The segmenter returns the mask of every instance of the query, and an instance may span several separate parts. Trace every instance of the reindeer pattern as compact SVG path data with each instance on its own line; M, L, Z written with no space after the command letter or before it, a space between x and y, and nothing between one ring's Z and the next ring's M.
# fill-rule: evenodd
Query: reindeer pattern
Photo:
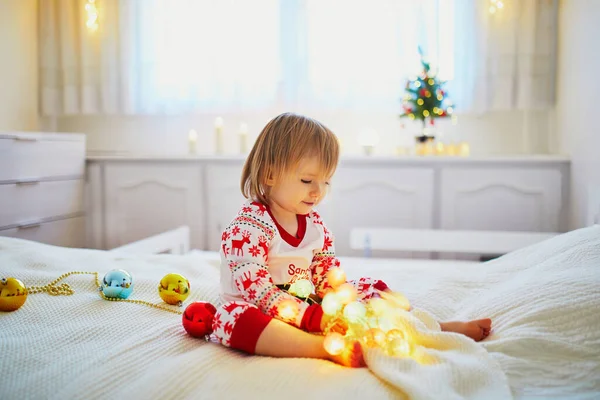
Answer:
M224 290L227 302L220 307L213 321L214 336L225 346L229 346L231 334L239 317L251 307L257 308L263 313L293 325L297 324L297 320L286 320L279 315L279 305L286 299L297 301L301 315L309 305L274 286L273 278L278 283L286 283L301 276L312 280L318 294L329 287L326 277L329 269L341 266L334 253L333 235L324 225L318 213L312 212L307 218L307 235L299 248L293 248L281 238L273 221L263 205L247 202L238 215L222 234L221 250L224 261L224 273L231 273L230 289ZM363 278L353 282L359 293L359 299L367 299L378 293L372 286L376 281L370 278Z

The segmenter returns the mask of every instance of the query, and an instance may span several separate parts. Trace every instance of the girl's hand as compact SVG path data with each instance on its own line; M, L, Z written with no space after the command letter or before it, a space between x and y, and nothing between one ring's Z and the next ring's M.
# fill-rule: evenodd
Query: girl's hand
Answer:
M346 322L338 319L335 322L330 328L331 333L332 332L336 332L345 335L346 332L348 328ZM325 330L331 322L331 317L328 316L324 314L323 315L320 328L323 333Z

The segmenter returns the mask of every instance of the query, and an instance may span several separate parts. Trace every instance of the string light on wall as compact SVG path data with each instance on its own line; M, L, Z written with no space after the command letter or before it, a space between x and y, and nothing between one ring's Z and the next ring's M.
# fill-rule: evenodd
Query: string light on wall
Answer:
M87 0L85 8L87 14L87 18L86 25L91 32L96 32L99 26L98 23L98 11L95 0Z
M489 12L492 14L494 14L499 10L503 9L504 5L504 4L502 1L498 0L490 0L491 6L490 4Z

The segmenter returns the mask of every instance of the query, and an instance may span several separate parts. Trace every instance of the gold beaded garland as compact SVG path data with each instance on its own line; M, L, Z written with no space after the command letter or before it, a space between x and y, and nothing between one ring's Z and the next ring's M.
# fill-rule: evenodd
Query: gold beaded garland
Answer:
M140 300L126 299L107 297L104 294L100 289L101 287L99 277L97 272L72 271L63 274L53 281L43 286L31 286L26 288L28 294L47 293L53 296L57 296L62 295L69 296L75 293L69 284L64 283L57 285L60 281L74 275L94 275L95 284L101 297L105 300L109 301L124 302L145 305L154 308L170 312L178 315L182 315L182 311L175 310L158 304L154 304L146 301Z

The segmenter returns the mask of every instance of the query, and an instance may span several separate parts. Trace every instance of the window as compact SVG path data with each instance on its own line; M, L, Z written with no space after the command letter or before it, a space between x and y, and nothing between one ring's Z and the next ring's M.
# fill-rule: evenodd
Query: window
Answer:
M453 18L454 0L381 0L359 1L331 0L256 0L250 1L216 0L151 0L141 3L139 29L140 101L148 110L185 111L232 108L257 109L279 105L287 108L352 109L397 110L406 77L420 73L418 49L419 44L445 80L453 77L454 33Z

